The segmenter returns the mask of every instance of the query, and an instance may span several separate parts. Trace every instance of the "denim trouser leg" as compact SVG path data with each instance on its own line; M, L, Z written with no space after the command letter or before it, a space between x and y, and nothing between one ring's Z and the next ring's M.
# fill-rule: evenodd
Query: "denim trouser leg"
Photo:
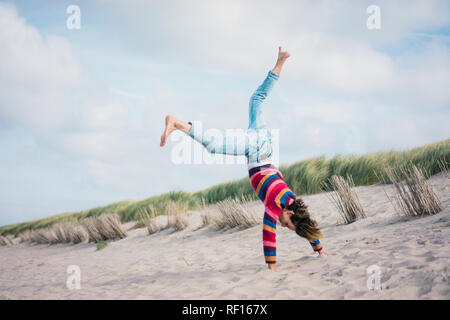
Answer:
M269 156L271 152L271 138L262 115L261 105L272 88L279 76L270 70L264 81L256 90L253 94L250 100L249 111L249 126L247 131L237 135L229 136L217 134L207 134L202 130L201 123L195 122L189 122L191 125L188 135L200 143L211 153L217 153L231 155L246 155L249 162L257 162Z
M194 121L194 123L190 122L191 126L190 130L188 134L190 136L195 140L202 144L209 152L214 154L239 155L247 155L248 151L247 132L241 132L241 134L233 135L223 135L215 130L210 132L203 130L201 122Z
M279 75L271 71L269 71L264 81L256 90L253 94L250 100L249 109L249 129L253 129L255 130L265 128L266 126L265 119L264 121L261 105L266 98L268 94L274 86L275 81L279 79Z
M265 120L263 116L263 111L261 107L262 102L264 101L276 82L279 78L279 75L270 70L262 84L257 88L250 99L249 108L249 120L248 135L252 134L256 136L256 141L249 144L249 151L248 158L249 164L267 160L272 154L272 144L271 135L267 128ZM250 141L255 139L248 138Z

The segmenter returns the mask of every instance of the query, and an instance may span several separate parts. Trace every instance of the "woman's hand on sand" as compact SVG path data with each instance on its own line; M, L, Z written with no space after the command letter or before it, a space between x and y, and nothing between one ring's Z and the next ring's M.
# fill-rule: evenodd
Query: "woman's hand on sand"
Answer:
M272 263L273 264L268 264L268 269L275 271L276 271L276 265Z
M322 250L319 251L319 256L329 256L329 254L322 249Z

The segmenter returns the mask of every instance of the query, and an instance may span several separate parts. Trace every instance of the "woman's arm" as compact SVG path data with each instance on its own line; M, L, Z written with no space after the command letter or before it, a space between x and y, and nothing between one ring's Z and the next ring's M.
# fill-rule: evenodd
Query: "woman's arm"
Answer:
M319 239L317 239L317 240L309 242L315 252L317 252L321 255L328 256L328 252L327 254L323 249L322 244L321 244Z

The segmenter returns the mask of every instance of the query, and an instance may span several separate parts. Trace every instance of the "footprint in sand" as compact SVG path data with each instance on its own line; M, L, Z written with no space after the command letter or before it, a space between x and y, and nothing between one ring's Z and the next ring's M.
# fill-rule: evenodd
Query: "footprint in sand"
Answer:
M423 255L425 257L425 261L427 262L431 262L436 260L439 259L435 257L432 252L428 252Z
M341 277L343 276L343 271L344 270L340 269L332 273L331 274L331 275Z
M412 266L407 266L406 269L412 270L416 270L421 269L425 267L425 265L410 265Z
M426 243L426 241L421 239L417 239L416 243L417 241L417 244L421 245L425 245Z

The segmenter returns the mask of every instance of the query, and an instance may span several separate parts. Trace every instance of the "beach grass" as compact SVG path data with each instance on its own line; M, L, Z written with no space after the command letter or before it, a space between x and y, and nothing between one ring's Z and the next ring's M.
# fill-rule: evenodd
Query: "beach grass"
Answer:
M395 195L388 196L399 214L407 217L414 216L432 215L444 210L433 188L424 177L424 173L422 169L413 164L411 165L405 165L395 168L389 167L385 169L390 181L395 186Z
M335 175L346 177L351 176L356 186L376 184L381 183L388 178L384 169L388 167L396 167L409 163L420 166L423 170L426 178L442 171L442 163L450 163L450 138L434 143L402 151L383 151L361 155L337 155L328 159L323 156L307 159L279 168L283 175L286 182L296 195L311 194L322 192L322 183ZM247 177L237 180L218 184L204 190L194 192L174 191L154 196L138 201L121 201L110 205L72 213L64 213L32 221L13 224L0 227L0 235L17 235L23 231L41 229L69 222L79 222L90 217L97 217L105 213L115 213L119 216L122 223L141 220L142 214L152 208L152 216L165 214L170 203L174 203L189 210L194 210L200 208L204 205L215 204L229 198L238 199L245 197L250 200L257 199Z
M103 240L98 242L97 243L97 250L100 250L107 246L107 242Z
M352 177L350 175L345 179L344 177L333 175L328 181L323 183L324 191L328 192L327 196L337 209L341 217L341 222L344 224L349 224L360 218L366 218L366 215L357 195Z

